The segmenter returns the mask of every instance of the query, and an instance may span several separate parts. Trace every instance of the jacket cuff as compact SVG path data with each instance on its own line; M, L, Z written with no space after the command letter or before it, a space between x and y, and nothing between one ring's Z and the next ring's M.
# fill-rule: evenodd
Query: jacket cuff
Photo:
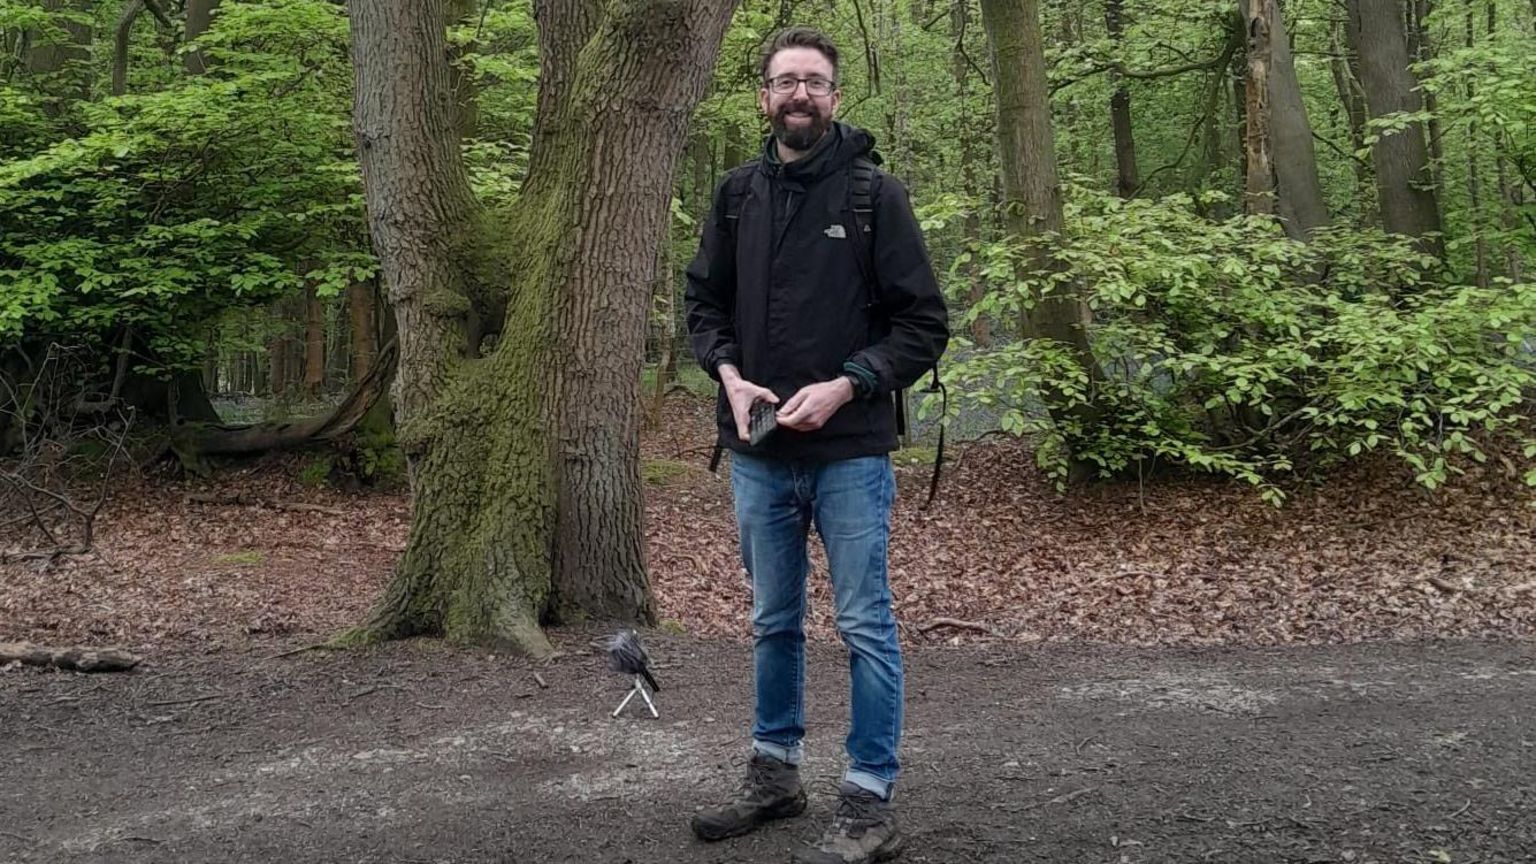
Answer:
M873 396L877 387L877 378L875 373L861 365L852 361L848 361L843 364L843 372L854 383L854 394L856 399L867 399Z

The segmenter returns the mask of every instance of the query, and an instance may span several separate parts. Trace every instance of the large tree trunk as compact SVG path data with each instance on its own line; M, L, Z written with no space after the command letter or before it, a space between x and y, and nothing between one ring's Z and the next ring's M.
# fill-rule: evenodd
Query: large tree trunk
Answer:
M1057 169L1048 100L1049 86L1043 49L1038 0L982 0L982 12L992 54L997 107L997 132L1008 230L1019 238L1061 233L1064 226L1063 204ZM1095 377L1099 373L1089 343L1090 308L1074 287L1060 287L1041 295L1022 323L1026 338L1051 339L1069 347L1086 373ZM1037 268L1060 269L1054 257L1042 250L1034 264Z
M401 438L413 455L413 520L407 551L369 622L349 638L367 640L440 632L452 641L503 644L536 654L550 651L539 621L583 615L647 620L652 614L645 571L638 456L639 382L647 293L667 218L672 179L691 113L707 84L732 5L728 0L660 0L603 6L579 0L541 0L537 6L542 68L533 151L518 210L503 230L519 256L509 296L509 326L516 331L483 360L464 361L454 319L465 307L463 248L453 246L454 229L471 222L473 207L456 147L452 97L444 55L442 0L357 0L351 9L357 71L357 126L372 235L401 336Z
M1110 102L1111 118L1117 169L1117 192L1120 197L1128 199L1136 193L1139 183L1132 119L1130 95L1117 71L1110 70L1114 87ZM1105 15L1107 31L1117 53L1123 46L1123 0L1106 0Z
M1399 132L1381 136L1372 149L1383 226L1389 232L1421 238L1421 248L1443 258L1444 242L1422 124L1413 123ZM1423 107L1411 72L1404 32L1403 8L1398 0L1348 0L1347 28L1351 42L1359 56L1361 81L1366 95L1368 109L1373 118L1398 112L1417 112Z
M1311 231L1328 223L1329 218L1319 177L1312 129L1302 96L1291 53L1282 8L1277 0L1239 0L1250 37L1249 74L1262 74L1267 83L1265 129L1267 136L1265 157L1271 172L1269 181L1274 189L1276 210L1289 236L1304 240ZM1248 103L1251 110L1256 102L1250 80Z

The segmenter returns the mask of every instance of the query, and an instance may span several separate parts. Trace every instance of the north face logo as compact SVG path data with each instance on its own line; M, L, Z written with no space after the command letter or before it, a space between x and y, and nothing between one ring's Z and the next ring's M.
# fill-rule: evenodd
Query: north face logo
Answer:
M824 230L824 234L830 238L837 239L846 239L846 234L844 226L840 224L833 224Z

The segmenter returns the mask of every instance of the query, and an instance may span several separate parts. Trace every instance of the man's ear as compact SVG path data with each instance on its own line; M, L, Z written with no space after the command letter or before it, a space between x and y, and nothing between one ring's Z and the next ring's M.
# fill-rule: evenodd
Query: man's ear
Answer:
M761 113L766 117L771 117L769 109L769 93L768 88L764 87L759 89L758 98L758 103Z

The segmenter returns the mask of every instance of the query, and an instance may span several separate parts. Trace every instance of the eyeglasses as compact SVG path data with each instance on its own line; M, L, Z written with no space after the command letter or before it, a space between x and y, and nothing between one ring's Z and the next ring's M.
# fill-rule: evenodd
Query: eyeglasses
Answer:
M803 81L808 94L817 97L823 97L829 95L835 87L835 83L819 76L812 76L803 78L788 74L783 74L767 80L768 89L777 94L789 94L794 92Z

